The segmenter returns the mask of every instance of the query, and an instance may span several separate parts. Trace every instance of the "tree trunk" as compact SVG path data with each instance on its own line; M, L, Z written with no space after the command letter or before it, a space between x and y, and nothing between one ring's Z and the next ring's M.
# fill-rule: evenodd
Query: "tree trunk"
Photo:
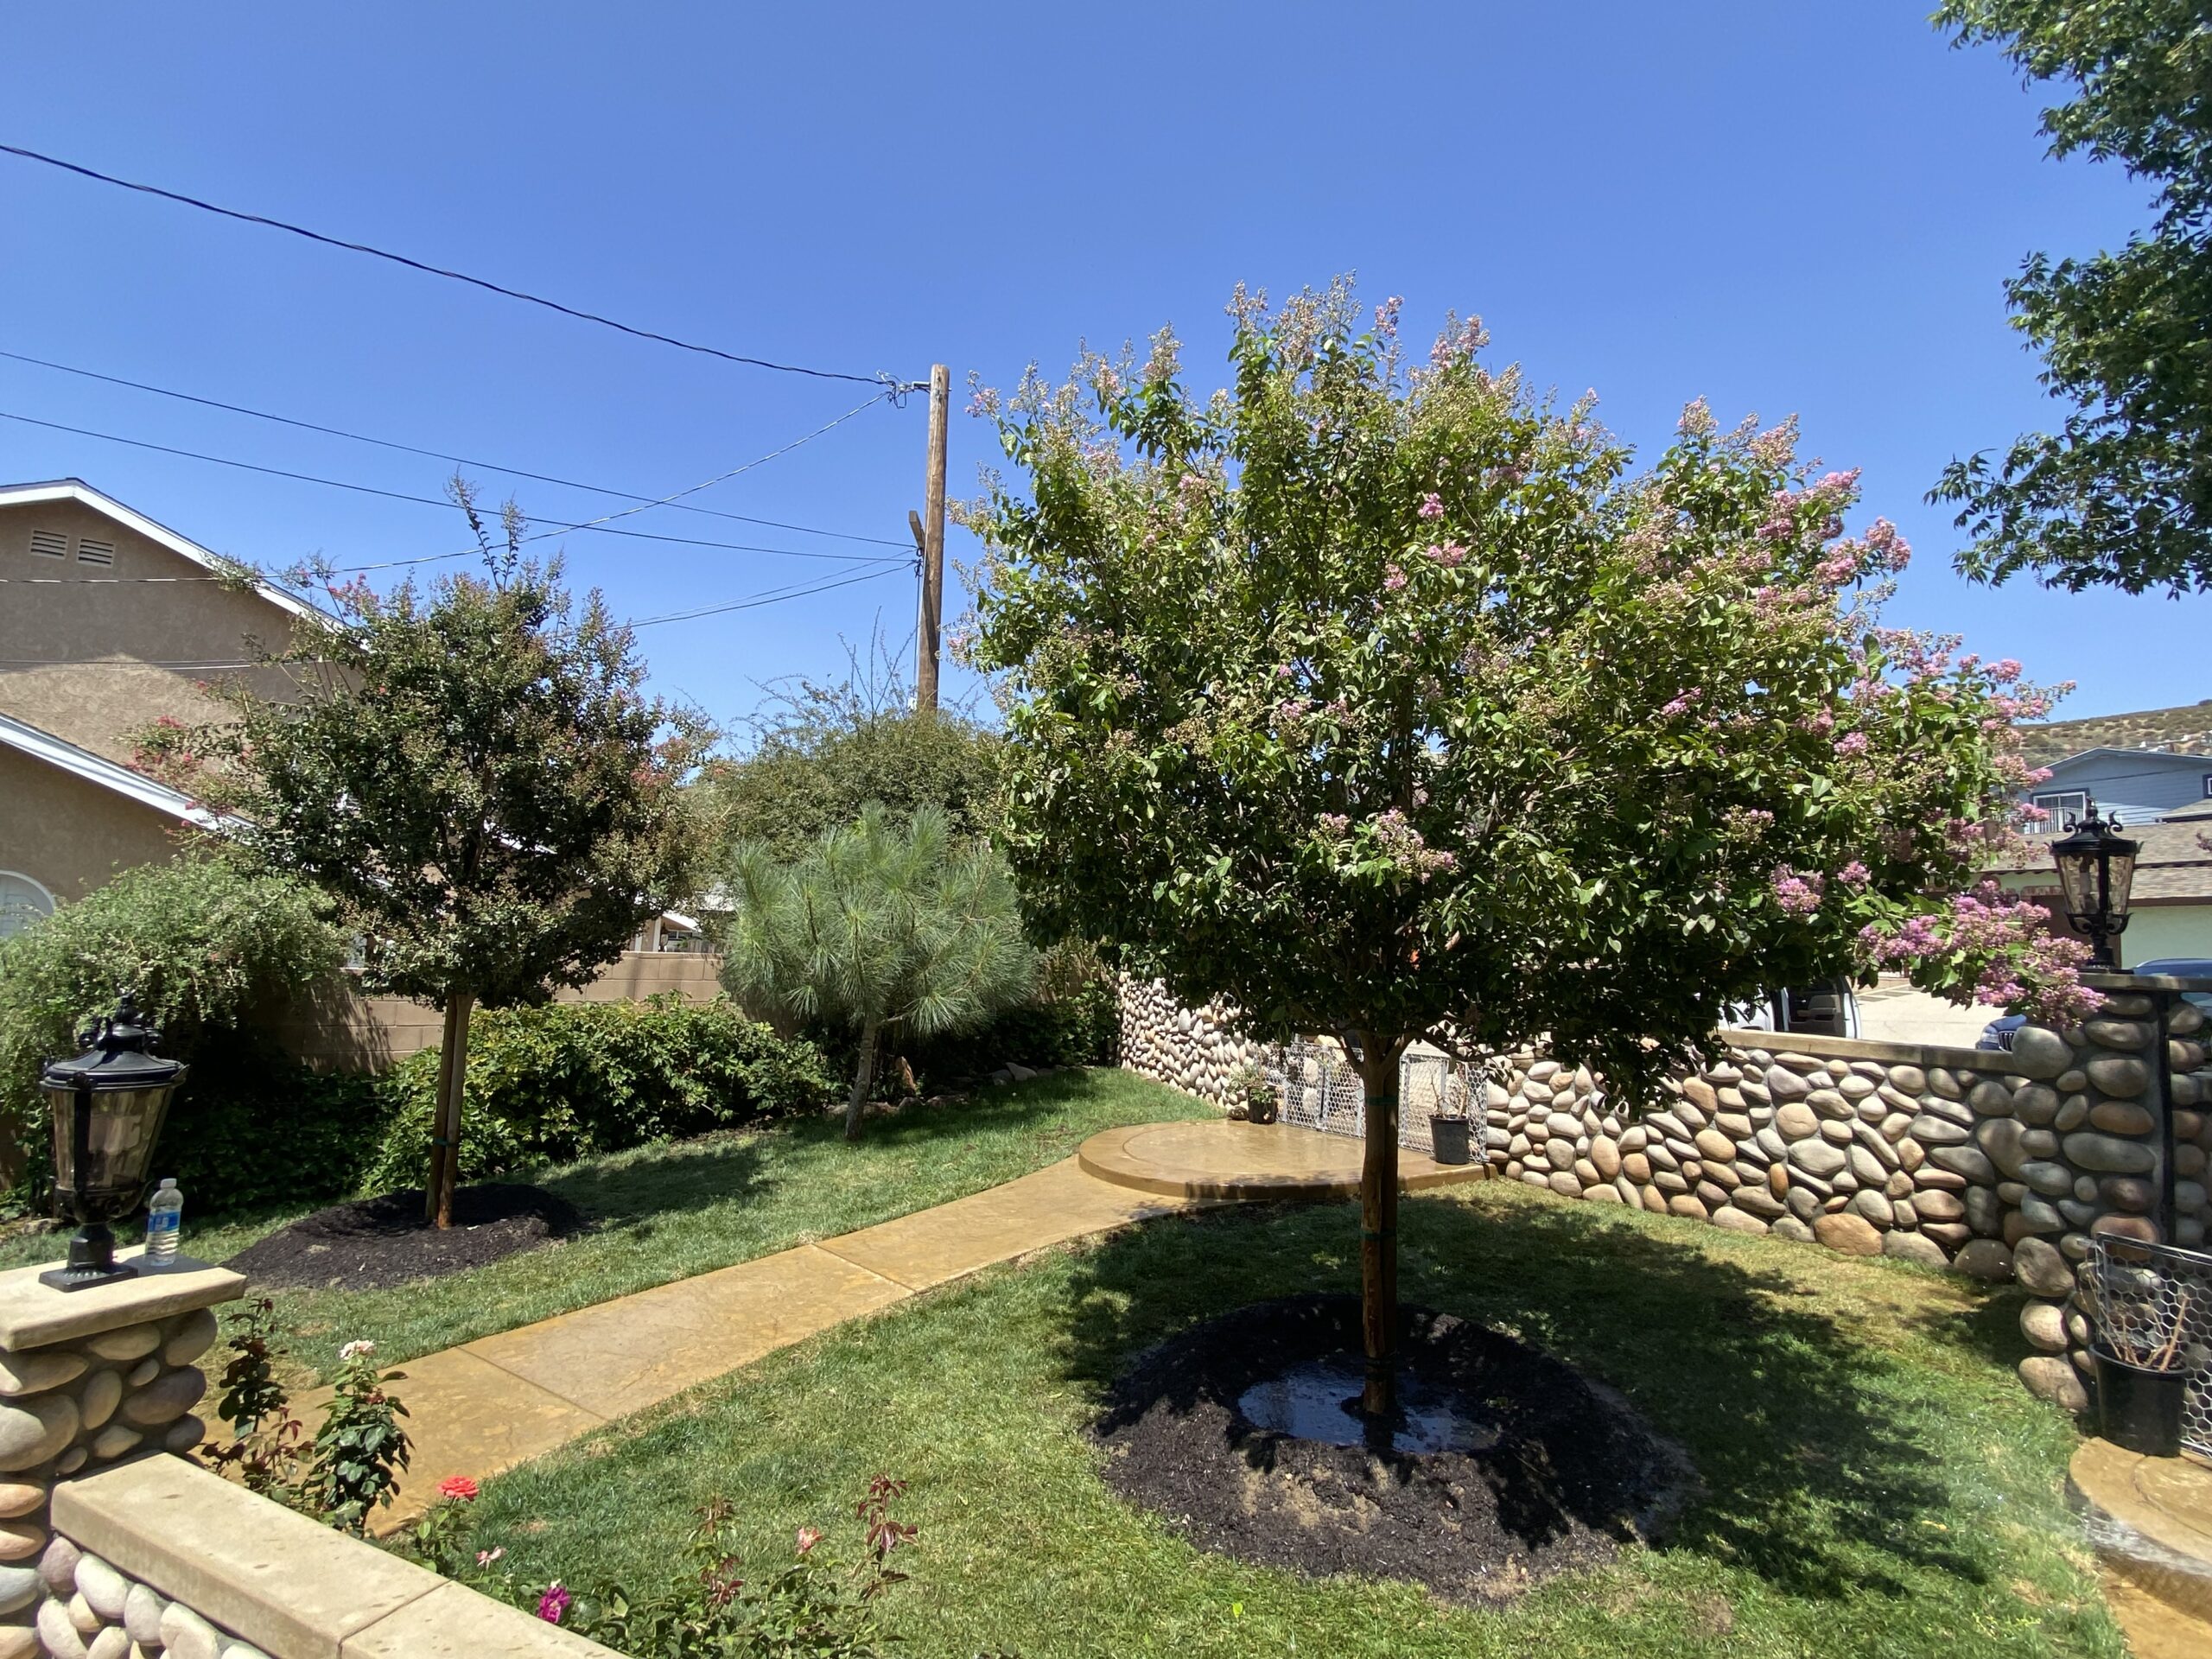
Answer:
M425 1223L435 1223L437 1195L442 1191L447 1153L444 1126L453 1059L457 1048L454 1035L454 1007L450 1001L442 1016L444 1021L434 1096L429 1162L424 1182L425 1198L423 1214Z
M474 993L461 989L449 995L446 1016L442 1060L442 1091L434 1132L432 1184L425 1198L429 1219L441 1230L452 1225L453 1200L460 1167L461 1131Z
M1364 1093L1364 1146L1361 1191L1362 1325L1366 1368L1360 1408L1370 1420L1384 1421L1395 1414L1396 1401L1398 1153L1400 1067L1403 1040L1381 1041L1361 1033L1359 1066Z
M875 1071L880 1027L876 1019L865 1020L859 1043L859 1053L844 1127L844 1139L849 1142L857 1142L861 1137L862 1122Z

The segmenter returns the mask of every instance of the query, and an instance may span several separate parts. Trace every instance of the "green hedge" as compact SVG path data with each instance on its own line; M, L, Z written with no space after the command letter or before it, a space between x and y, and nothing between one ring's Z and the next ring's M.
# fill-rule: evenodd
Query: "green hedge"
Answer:
M695 1006L667 997L644 1003L573 1004L478 1013L474 1020L463 1127L463 1179L476 1179L652 1141L682 1138L817 1108L836 1092L821 1052L803 1040L784 1039L723 1001ZM383 1077L318 1073L249 1033L205 1031L162 1137L152 1176L176 1176L193 1212L200 1217L420 1186L426 1167L438 1054L417 1053ZM43 1213L52 1168L46 1135L29 1141L29 1164L13 1196L16 1207Z
M823 1055L809 1042L783 1039L724 1000L695 1005L667 995L644 1002L569 1003L480 1013L474 1018L462 1123L461 1178L474 1180L525 1166L738 1126L820 1106L836 1092ZM420 1184L428 1160L438 1055L428 1051L404 1062L379 1084L391 1103L391 1116L363 1179L367 1190L387 1192Z

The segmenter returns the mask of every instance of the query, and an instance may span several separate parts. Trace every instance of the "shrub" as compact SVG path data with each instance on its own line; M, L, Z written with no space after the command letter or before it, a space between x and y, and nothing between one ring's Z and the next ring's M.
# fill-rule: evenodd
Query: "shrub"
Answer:
M109 1012L128 990L164 1031L163 1053L192 1060L204 1044L237 1027L249 1009L334 973L344 959L344 942L317 894L298 882L249 870L228 856L196 851L167 864L135 868L0 944L0 1166L12 1176L22 1170L17 1141L39 1146L37 1078L41 1060L74 1052L77 1030L91 1017Z
M956 712L907 713L899 685L875 688L854 681L834 688L803 684L763 726L751 753L742 760L714 765L701 785L726 847L748 842L766 846L779 859L795 859L830 830L854 823L868 804L880 804L893 821L905 821L923 805L942 808L956 836L988 835L998 821L1002 743L997 735Z
M803 1039L784 1039L725 1000L694 1005L669 995L643 1002L570 1003L487 1011L477 1021L466 1071L469 1128L461 1148L462 1179L478 1179L524 1166L734 1127L821 1105L835 1087L822 1053ZM436 1094L437 1053L427 1051L404 1062L380 1084L391 1115L361 1180L367 1191L386 1191L413 1185L424 1164Z
M1118 995L1114 974L1089 944L1064 942L1040 953L1037 990L1031 1001L1001 1012L975 1031L906 1044L899 1052L914 1075L916 1086L925 1093L986 1073L1009 1061L1036 1068L1115 1065L1119 1059Z

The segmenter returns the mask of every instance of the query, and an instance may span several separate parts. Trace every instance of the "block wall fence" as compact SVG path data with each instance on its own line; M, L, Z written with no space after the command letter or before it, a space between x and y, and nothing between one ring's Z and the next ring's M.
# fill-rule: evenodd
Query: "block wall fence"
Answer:
M187 1459L206 1431L197 1414L208 1386L200 1363L219 1336L215 1306L241 1295L246 1281L228 1270L189 1265L70 1294L39 1285L36 1268L0 1273L0 1659L617 1659L602 1648L251 1493Z
M1530 1049L1497 1058L1482 1081L1482 1153L1494 1173L1583 1201L1616 1204L1864 1255L1885 1255L2024 1287L2021 1330L2034 1352L2019 1368L2030 1389L2078 1412L2087 1406L2088 1296L2080 1277L2093 1233L2161 1242L2157 1218L2162 1181L2157 1068L2166 1069L2174 1113L2175 1244L2202 1249L2207 1220L2206 1167L2212 1156L2212 1077L2203 1015L2183 1001L2171 1011L2166 1052L2159 1055L2152 1000L2114 980L2096 1017L2066 1031L2025 1026L2005 1052L1760 1033L1722 1033L1723 1062L1669 1078L1659 1108L1634 1113L1609 1100L1601 1080ZM1246 1064L1268 1069L1294 1104L1307 1079L1283 1072L1275 1050L1240 1032L1228 1007L1182 1008L1158 984L1123 982L1121 1044L1124 1066L1227 1109L1230 1077Z

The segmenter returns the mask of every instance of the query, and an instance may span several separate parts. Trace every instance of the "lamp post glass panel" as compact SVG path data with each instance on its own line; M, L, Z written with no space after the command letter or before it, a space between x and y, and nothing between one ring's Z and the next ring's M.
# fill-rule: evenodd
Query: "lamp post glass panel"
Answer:
M2101 817L2094 801L2088 801L2083 817L2069 822L2069 834L2050 848L2063 887L2068 916L2074 927L2091 938L2096 966L2116 970L2120 963L2109 941L2125 932L2128 919L2133 875L2140 844L2117 833L2121 827L2117 817Z
M143 1198L149 1166L171 1099L188 1068L151 1052L160 1033L141 1018L133 997L126 994L114 1014L79 1034L86 1051L72 1059L47 1063L40 1078L52 1118L55 1208L79 1223L65 1267L41 1274L41 1283L73 1291L132 1276L138 1269L114 1262L114 1238L106 1223L134 1212Z

